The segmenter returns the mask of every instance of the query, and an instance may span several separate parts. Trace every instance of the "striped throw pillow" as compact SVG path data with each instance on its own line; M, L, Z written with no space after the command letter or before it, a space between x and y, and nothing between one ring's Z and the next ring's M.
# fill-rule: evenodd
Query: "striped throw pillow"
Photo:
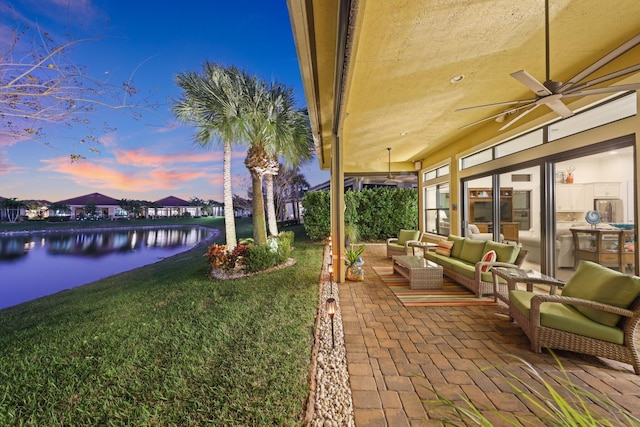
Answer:
M454 242L449 240L439 240L435 253L445 256L449 257L451 254L451 250L454 244Z
M494 250L490 250L484 255L481 261L484 262L495 262L497 258L497 254ZM480 268L482 272L489 272L492 266L486 265L484 265Z

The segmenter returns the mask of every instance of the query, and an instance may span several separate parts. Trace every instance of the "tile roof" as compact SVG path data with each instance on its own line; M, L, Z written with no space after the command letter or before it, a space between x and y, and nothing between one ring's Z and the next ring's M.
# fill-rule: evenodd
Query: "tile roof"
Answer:
M59 204L72 205L81 205L83 206L92 203L98 206L113 205L118 206L120 202L119 200L110 197L99 193L93 193L85 195L56 202Z
M156 204L167 207L168 206L189 206L189 202L174 196L169 196L162 199L155 201Z

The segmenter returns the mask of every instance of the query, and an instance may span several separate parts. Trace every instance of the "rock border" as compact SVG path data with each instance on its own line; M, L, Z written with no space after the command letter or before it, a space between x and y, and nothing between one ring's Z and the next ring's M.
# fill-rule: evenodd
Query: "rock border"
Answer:
M328 245L325 250L319 286L319 298L316 319L316 323L310 370L309 389L309 397L304 421L304 425L316 427L325 426L355 426L354 412L349 378L339 295L339 286L344 284L335 283L331 284L329 278L328 267L331 257ZM333 320L333 328L335 344L332 348L331 321L326 312L326 300L331 297L336 300L338 308Z

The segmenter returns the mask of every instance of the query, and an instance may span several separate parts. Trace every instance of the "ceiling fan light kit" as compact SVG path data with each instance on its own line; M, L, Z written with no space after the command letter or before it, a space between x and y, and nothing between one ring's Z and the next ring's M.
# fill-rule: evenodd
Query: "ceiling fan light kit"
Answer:
M463 129L493 119L499 123L503 123L511 115L519 114L499 128L500 132L517 122L540 106L547 106L562 118L572 117L574 113L562 100L566 98L579 97L599 94L632 91L640 89L640 83L635 83L588 89L602 83L640 71L640 63L594 79L590 81L582 81L598 70L640 44L640 33L635 36L589 66L564 83L552 80L549 75L549 60L548 39L549 29L548 6L547 1L545 26L546 63L547 77L543 84L526 71L522 70L512 73L511 76L529 89L535 94L535 98L494 103L456 109L456 112L495 106L524 104L468 124L459 129Z

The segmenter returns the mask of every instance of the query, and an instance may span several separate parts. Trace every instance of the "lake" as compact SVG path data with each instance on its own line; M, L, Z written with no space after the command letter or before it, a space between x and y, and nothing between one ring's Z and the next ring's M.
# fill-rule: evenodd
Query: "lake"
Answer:
M153 263L165 258L190 249L199 243L216 234L218 230L196 227L165 228L123 228L117 229L65 232L42 232L27 234L0 236L0 309L89 283L108 276Z

